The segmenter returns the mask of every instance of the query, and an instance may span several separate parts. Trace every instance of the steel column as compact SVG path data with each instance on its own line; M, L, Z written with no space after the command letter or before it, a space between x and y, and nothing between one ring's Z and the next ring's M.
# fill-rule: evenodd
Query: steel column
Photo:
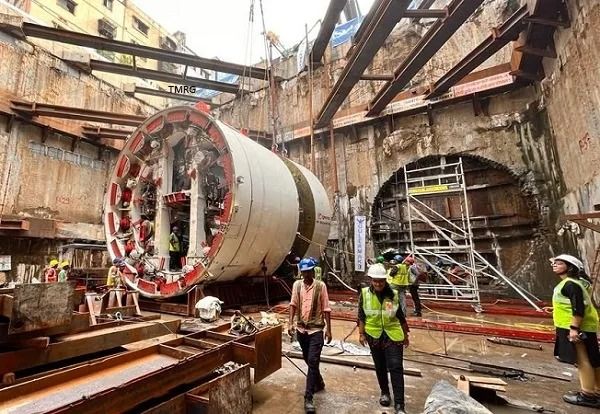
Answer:
M310 61L314 63L319 63L321 60L324 54L335 27L336 22L339 20L339 17L347 2L347 0L330 0L330 2L316 40L314 42L310 56Z
M356 45L350 58L341 75L330 93L318 115L315 127L322 127L327 126L354 86L359 80L367 66L371 63L372 59L383 44L399 20L404 14L410 2L406 0L382 0L372 6L377 8L363 34Z
M38 38L64 43L141 57L190 66L264 80L267 75L264 68L246 66L213 59L204 58L190 54L146 46L80 33L29 23L23 23L21 29L26 36Z
M511 41L515 41L519 34L524 28L524 20L529 14L526 6L523 6L508 19L463 59L438 80L427 97L427 99L438 96L449 90L453 86L471 72Z
M377 94L374 99L370 102L367 116L374 116L380 113L409 82L419 71L448 40L466 20L481 4L484 0L454 0L448 7L448 17L442 20L437 20L427 32L399 67L395 71L394 80L386 84Z

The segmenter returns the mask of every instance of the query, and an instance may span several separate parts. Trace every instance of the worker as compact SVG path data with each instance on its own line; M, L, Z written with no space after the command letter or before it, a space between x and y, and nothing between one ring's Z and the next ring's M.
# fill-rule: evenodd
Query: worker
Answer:
M404 262L404 258L400 255L395 255L393 260L389 262L391 265L387 272L387 281L394 290L398 291L401 308L404 315L406 315L406 292L410 284L409 281L409 266Z
M174 226L170 235L169 242L169 248L170 262L169 266L171 271L176 270L181 270L181 232L178 226Z
M300 271L302 275L302 280L294 281L289 309L288 333L292 338L295 333L302 350L303 358L308 367L304 399L305 413L315 413L315 407L313 399L313 393L321 391L326 387L319 369L320 356L325 340L330 343L332 338L329 300L326 284L315 279L314 269L317 264L310 258L303 258L300 263ZM296 327L294 330L294 320L296 320Z
M47 283L53 283L57 281L57 275L58 277L57 269L59 265L59 261L56 259L51 259L48 266L44 271L44 282Z
M600 391L600 351L597 338L598 322L598 314L591 300L590 293L578 275L583 268L582 262L575 257L567 254L562 254L552 259L552 270L561 280L554 289L552 301L553 311L553 319L556 330L554 355L562 362L576 364L579 376L581 390L567 393L563 397L564 401L571 404L596 408L600 408L600 399L597 395Z
M426 270L422 264L416 262L413 256L408 256L404 259L404 263L409 266L409 290L413 303L414 309L413 316L422 317L422 308L420 299L419 294L419 283L421 278L426 277Z
M152 221L151 222L146 214L141 216L142 219L139 230L139 240L144 249L144 251L148 252L149 242L154 236L154 225Z
M387 407L391 405L388 377L389 370L394 396L394 408L396 414L405 414L403 360L403 347L409 346L408 327L405 316L400 306L399 294L387 282L387 272L382 264L375 264L368 268L367 274L370 278L370 286L361 289L358 301L358 316L359 338L361 345L369 346L374 364L381 393L379 400L380 405Z
M109 269L106 282L106 286L110 288L119 287L121 283L121 270L125 265L125 261L121 258L116 258L112 261L113 265Z
M61 269L58 275L58 282L67 282L69 270L70 270L70 263L67 259L61 263Z

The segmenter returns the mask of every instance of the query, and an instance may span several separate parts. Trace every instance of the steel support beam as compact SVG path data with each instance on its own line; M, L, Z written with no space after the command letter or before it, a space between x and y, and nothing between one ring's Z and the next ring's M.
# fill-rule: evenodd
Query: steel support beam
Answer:
M53 41L119 53L189 66L260 79L264 80L268 76L264 68L246 66L213 59L209 59L189 54L159 48L155 48L131 43L59 29L25 22L21 27L22 32L28 37L40 38Z
M310 61L313 63L318 63L321 61L340 15L345 6L346 6L347 0L331 0L322 23L317 37L310 53Z
M105 72L159 81L176 85L185 85L214 90L233 94L237 94L242 92L238 84L233 84L192 77L184 77L181 75L149 69L141 68L135 68L128 65L95 60L91 60L84 63L76 61L71 61L73 64L86 67L91 71L96 71ZM250 91L244 89L243 93L249 93Z
M61 106L41 103L20 101L12 100L11 108L14 112L26 117L30 117L41 116L68 119L73 119L94 122L122 125L137 126L147 118L144 116L92 110L81 108Z
M367 116L374 116L380 113L394 98L414 77L419 71L448 40L466 20L481 4L484 0L453 0L448 7L448 17L442 20L437 20L413 49L407 57L395 71L394 80L387 83L381 89L370 103Z
M381 75L369 74L365 74L360 77L360 80L373 81L388 81L393 80L393 76L391 75Z
M361 76L389 35L397 23L404 15L410 2L406 0L381 0L371 6L376 9L371 20L357 44L353 46L353 51L347 63L319 113L316 122L316 127L323 127L327 126L354 86L359 81Z
M124 140L135 130L128 130L109 128L87 126L83 126L82 131L83 135L89 138L94 139L109 139Z
M137 86L138 85L133 85L132 90L125 90L125 94L133 95L138 94L154 96L190 102L197 102L201 101L210 105L213 105L211 101L207 99L200 98L192 95L173 93L167 91Z
M516 40L520 33L524 28L524 21L528 14L527 6L523 6L509 18L497 28L493 30L491 35L489 36L464 58L437 81L426 98L436 97L444 93L510 42Z
M444 18L448 16L448 9L410 9L405 12L405 17L416 18L414 19L431 18Z

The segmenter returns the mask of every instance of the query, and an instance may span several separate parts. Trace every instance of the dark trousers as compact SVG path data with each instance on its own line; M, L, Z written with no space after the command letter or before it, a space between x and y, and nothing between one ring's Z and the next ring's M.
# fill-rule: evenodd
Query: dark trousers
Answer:
M387 339L380 340L375 343L368 337L372 358L374 362L377 378L380 388L382 394L390 394L388 378L388 372L390 373L394 400L394 404L404 406L404 385L403 362L403 345L398 343L394 343Z
M418 291L420 286L416 285L410 285L409 289L414 305L414 309L415 313L421 313L422 310L421 303Z
M321 352L324 345L324 336L322 330L312 334L302 333L297 330L297 338L302 350L303 358L308 367L308 370L306 382L305 397L311 399L318 385L323 383L323 379L320 373L319 369Z
M179 252L174 251L170 251L169 254L170 255L169 270L173 271L174 270L178 270L182 268L181 265L181 253Z

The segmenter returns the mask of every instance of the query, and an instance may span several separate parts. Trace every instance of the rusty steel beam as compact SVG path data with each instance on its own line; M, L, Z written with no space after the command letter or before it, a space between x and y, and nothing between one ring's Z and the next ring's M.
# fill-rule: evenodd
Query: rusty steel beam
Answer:
M353 46L353 51L347 63L318 115L315 125L318 128L327 126L354 86L360 79L364 71L387 38L399 20L404 15L410 2L406 0L382 0L372 5L377 8L357 44Z
M129 65L102 61L92 59L88 62L84 63L83 66L88 68L88 70L112 73L128 76L154 80L177 85L185 85L214 90L234 94L238 94L242 92L249 93L250 91L240 89L238 84L233 84L193 77L185 77L181 75L149 69L141 68L135 68ZM82 62L72 61L68 61L80 67L82 66Z
M363 74L360 78L360 80L373 81L389 81L393 79L393 75L385 75L367 74Z
M424 18L444 18L448 16L448 9L410 9L405 12L405 17L409 18L414 18L418 20Z
M443 76L436 81L431 91L426 98L436 97L444 93L510 42L516 40L520 32L525 28L524 21L528 14L527 6L523 6L509 18L497 28L493 30L491 35L489 36Z
M70 107L33 102L17 101L13 99L11 108L14 112L26 117L32 117L41 116L68 119L84 120L84 121L133 126L137 126L147 118L143 116L93 110L82 108Z
M15 351L0 353L0 374L10 373L54 362L94 353L118 347L125 344L159 336L171 332L177 331L181 320L173 320L171 321L143 322L114 328L101 329L95 331L58 337L43 353L36 349L20 349Z
M127 130L111 128L107 128L90 126L83 126L82 131L83 135L89 138L96 139L107 139L126 140L127 138L134 130Z
M211 100L206 99L190 95L185 94L173 93L167 91L137 86L136 84L134 90L131 92L126 90L125 93L131 95L140 94L160 97L190 102L197 102L201 101L210 105L214 105Z
M331 0L322 23L317 37L314 42L310 55L310 61L314 63L319 63L322 59L337 22L342 11L346 5L347 0Z
M448 7L448 18L437 20L421 39L405 59L395 71L394 76L394 80L387 83L381 89L370 103L367 116L374 116L379 114L410 81L439 50L467 19L481 4L484 0L453 0Z
M65 30L24 22L20 28L26 37L32 37L102 50L115 52L124 54L194 67L264 80L267 76L266 69L258 67L250 67L238 64L212 59L204 58L190 54L136 44Z

